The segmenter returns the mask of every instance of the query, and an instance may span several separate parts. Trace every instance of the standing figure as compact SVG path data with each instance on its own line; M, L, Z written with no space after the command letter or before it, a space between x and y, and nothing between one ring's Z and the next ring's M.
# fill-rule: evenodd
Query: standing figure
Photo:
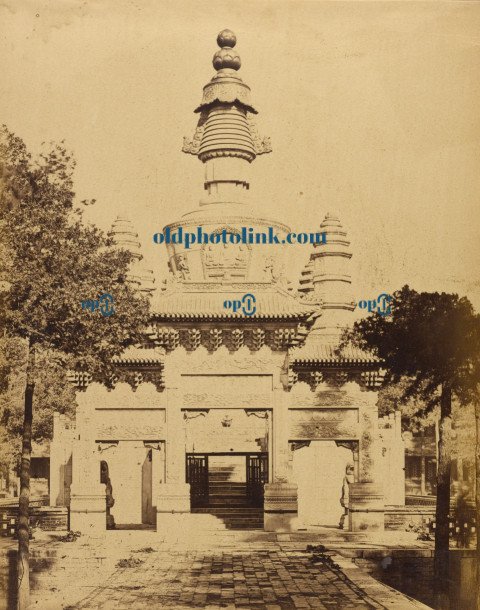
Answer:
M114 505L115 501L113 497L113 490L109 474L108 463L102 459L101 464L101 471L100 482L106 485L106 529L115 529L115 521L113 515L111 515L110 510Z
M345 520L348 516L349 512L348 505L349 507L349 485L355 482L354 473L354 465L349 462L346 466L345 475L343 480L342 489L342 494L340 500L340 505L344 508L344 512L340 518L339 527L340 529L344 529Z

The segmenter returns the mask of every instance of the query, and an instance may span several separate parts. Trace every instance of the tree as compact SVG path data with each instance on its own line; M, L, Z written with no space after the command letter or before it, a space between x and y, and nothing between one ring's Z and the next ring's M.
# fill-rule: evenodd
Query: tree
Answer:
M384 360L392 381L399 381L403 376L410 379L406 395L420 398L423 411L427 413L439 404L440 413L438 452L436 519L434 572L440 607L448 607L450 478L452 425L452 395L456 396L460 403L465 404L472 401L480 373L478 358L480 351L480 315L475 313L468 299L454 294L417 292L405 286L393 295L390 317L383 317L377 313L356 322L352 330L345 334L344 343L349 341L362 348L371 350Z
M0 131L0 219L2 231L0 280L3 288L0 304L5 335L24 343L26 351L18 529L18 610L26 610L29 602L29 495L33 402L41 367L39 359L48 354L49 362L65 369L86 370L96 379L108 383L114 372L112 357L120 355L129 345L142 343L142 331L149 316L149 301L126 280L132 256L128 251L112 249L110 242L99 229L85 223L80 209L76 206L72 179L75 162L62 144L53 145L34 160L22 141L4 126ZM107 292L114 297L115 315L101 316L99 311L82 310L80 303L86 299L95 299Z
M21 448L23 421L23 402L25 386L25 371L26 355L25 342L3 337L0 341L0 354L5 365L2 369L3 387L0 387L0 476L8 480L12 470L18 471ZM75 391L73 385L68 382L67 371L52 363L49 352L39 355L39 372L36 378L36 389L34 399L35 418L32 425L32 439L41 445L51 440L53 435L53 412L63 414L72 419L75 412Z
M476 521L476 572L476 604L477 610L480 610L480 535L479 531L480 519L480 385L477 385L475 399L475 418L476 422L475 429L476 436L475 449L475 489Z

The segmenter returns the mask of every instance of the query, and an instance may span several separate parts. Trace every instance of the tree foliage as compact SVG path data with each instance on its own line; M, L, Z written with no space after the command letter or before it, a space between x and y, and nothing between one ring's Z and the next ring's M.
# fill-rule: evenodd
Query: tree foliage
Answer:
M111 242L99 229L84 222L81 209L75 205L73 186L74 160L62 144L53 146L33 161L22 140L3 128L0 132L3 187L0 191L0 209L3 234L2 243L6 255L2 260L0 276L10 284L2 299L2 317L7 337L28 340L31 347L37 346L49 354L50 360L77 369L87 369L94 376L106 379L113 373L111 358L121 353L128 345L142 343L142 330L148 318L149 301L127 281L128 267L133 257L129 251L113 249ZM80 302L85 299L94 299L105 293L111 293L115 300L115 314L108 317L81 308Z
M402 393L406 401L411 398L421 399L417 406L427 412L440 403L439 387L446 383L461 403L473 402L479 376L478 355L480 348L480 315L475 313L472 305L468 299L454 294L417 292L405 286L394 294L391 304L392 315L384 317L377 313L357 321L352 331L345 334L344 342L351 342L359 347L372 351L384 361L388 369L387 380L402 383Z
M25 341L20 342L16 339L2 338L0 342L0 353L5 364L2 368L4 386L0 388L0 476L7 477L11 470L18 470L22 436L27 353ZM53 412L64 414L71 419L74 417L75 405L75 393L74 388L67 378L67 371L50 360L48 352L39 354L38 358L39 364L36 379L36 391L34 397L34 406L35 416L32 429L32 440L40 444L50 441L53 435Z
M439 405L436 518L434 570L438 608L448 608L450 480L454 433L452 427L452 399L456 398L461 405L476 401L476 392L480 378L480 366L478 356L480 352L480 316L474 312L473 306L468 299L454 294L417 292L406 286L394 293L391 305L391 316L384 317L377 313L356 322L352 330L346 333L343 343L351 342L357 346L372 351L382 359L387 367L389 381L397 382L403 379L406 399L414 398L418 407L417 415L424 416Z
M99 229L84 222L81 209L76 206L73 185L74 160L62 143L48 147L34 160L22 140L3 126L0 130L0 223L1 233L0 254L0 315L4 337L26 345L24 403L20 468L20 490L17 532L19 543L17 559L17 610L26 610L29 604L29 508L31 445L35 420L33 413L42 373L49 369L41 362L45 357L50 365L68 369L88 371L94 380L111 383L115 372L113 357L121 354L128 346L142 343L144 329L149 316L149 301L128 280L128 270L133 257L130 252L112 248L112 243ZM106 293L113 295L115 313L107 317L96 311L82 310L80 301L97 298Z

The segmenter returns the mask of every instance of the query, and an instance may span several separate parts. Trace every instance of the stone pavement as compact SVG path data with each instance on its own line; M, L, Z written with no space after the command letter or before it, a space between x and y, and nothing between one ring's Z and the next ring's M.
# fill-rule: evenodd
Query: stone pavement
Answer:
M230 609L281 610L317 608L322 609L360 609L419 610L427 607L376 581L358 568L349 557L334 554L333 559L340 567L330 567L322 563L312 563L306 545L327 542L325 534L271 534L264 532L207 532L194 538L171 536L145 531L111 531L97 539L80 538L74 542L36 542L38 555L43 557L47 548L50 559L55 555L55 561L46 564L40 561L32 577L32 607L41 610L124 610L172 608L178 610L201 608L208 610ZM359 541L344 536L339 542L351 550Z

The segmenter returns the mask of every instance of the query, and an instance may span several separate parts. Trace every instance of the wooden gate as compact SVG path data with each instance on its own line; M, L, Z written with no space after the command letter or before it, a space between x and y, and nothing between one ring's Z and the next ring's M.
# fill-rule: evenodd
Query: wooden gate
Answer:
M186 482L190 484L191 488L190 496L191 498L191 507L193 508L205 506L208 506L209 494L208 460L208 455L187 454L186 459Z
M246 470L247 494L250 506L262 507L264 498L264 484L268 482L268 456L267 452L262 454L246 455Z

